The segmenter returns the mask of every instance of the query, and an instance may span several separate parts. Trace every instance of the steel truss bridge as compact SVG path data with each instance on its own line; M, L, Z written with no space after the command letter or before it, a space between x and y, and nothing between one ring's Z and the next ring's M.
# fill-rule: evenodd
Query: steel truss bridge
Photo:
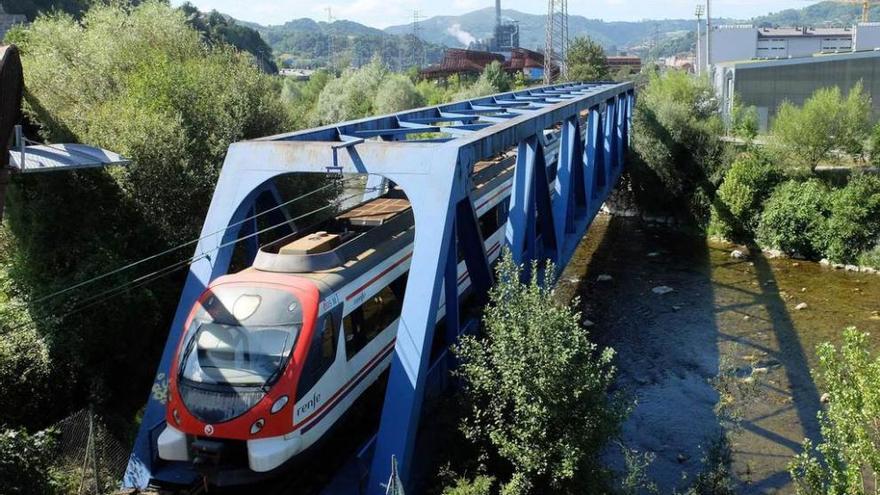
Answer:
M411 203L416 226L413 254L379 429L374 443L367 494L384 494L393 455L399 460L402 481L407 485L429 372L429 358L441 290L447 301L458 301L456 244L461 247L475 291L485 293L494 281L475 214L470 184L474 164L515 148L517 152L506 230L506 244L516 262L524 263L534 259L551 259L559 271L565 266L621 174L629 141L635 93L632 83L579 83L554 85L506 93L231 144L228 151L202 231L169 334L123 483L127 487L144 488L152 481L183 484L196 482L196 473L179 464L159 461L155 441L164 426L168 373L188 312L211 280L228 273L236 238L257 228L250 216L281 204L272 179L290 173L369 174L368 185L390 180L402 188ZM447 344L459 335L462 323L455 304L447 304ZM255 256L257 236L250 236L248 253Z

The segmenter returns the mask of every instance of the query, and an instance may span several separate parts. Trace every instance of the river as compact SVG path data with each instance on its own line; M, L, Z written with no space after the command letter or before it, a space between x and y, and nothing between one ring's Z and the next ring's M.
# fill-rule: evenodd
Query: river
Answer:
M837 271L812 262L768 258L757 252L737 260L730 253L737 247L666 227L652 226L630 218L598 216L562 277L556 293L564 300L576 296L592 336L600 345L613 347L617 351L618 388L631 396L636 404L622 431L622 443L628 447L657 456L647 471L664 494L683 489L702 470L706 449L723 428L716 411L720 396L712 381L720 374L729 371L734 380L752 377L756 385L750 394L738 395L739 426L731 430L732 474L739 494L794 493L786 466L799 451L804 437L819 438L817 416L822 392L809 373L816 365L815 345L827 341L839 343L847 325L880 336L880 276ZM673 291L659 295L654 289L665 285ZM877 351L880 339L872 337L871 344ZM613 453L610 461L620 463ZM807 308L795 309L804 302Z

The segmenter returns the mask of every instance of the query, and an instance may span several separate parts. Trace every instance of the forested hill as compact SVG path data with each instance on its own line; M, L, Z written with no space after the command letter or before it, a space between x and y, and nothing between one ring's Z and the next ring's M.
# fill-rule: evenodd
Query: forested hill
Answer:
M799 9L789 9L756 18L752 22L761 26L815 26L832 25L836 26L853 24L859 20L861 15L861 5L832 1L825 1ZM873 5L870 12L870 20L875 21L880 20L880 5Z
M317 67L331 65L342 67L350 65L361 66L367 63L375 54L380 54L382 59L393 69L398 70L414 65L437 62L442 55L443 47L438 44L428 42L422 39L415 39L408 32L398 35L392 34L348 20L336 20L332 22L316 21L306 18L292 20L281 25L263 26L253 23L237 21L242 25L255 29L271 47L282 65L294 67Z
M264 72L273 73L277 72L272 50L254 29L236 22L229 17L215 11L208 13L201 12L187 1L179 8L187 17L187 23L201 33L208 44L226 43L253 56L257 64ZM29 21L33 21L39 14L57 11L69 14L77 18L81 17L93 2L92 0L0 0L0 4L7 13L25 15ZM128 0L127 3L133 6L140 4L140 0Z
M569 28L572 36L589 36L603 44L606 48L615 47L623 49L638 45L652 38L656 29L660 35L680 31L693 30L695 25L694 20L666 20L630 22L607 22L575 15L569 15ZM426 41L453 47L466 47L469 42L491 37L494 29L495 13L493 8L487 8L456 16L435 16L420 22L420 32ZM501 11L504 18L517 22L520 27L520 45L526 48L533 49L543 47L545 36L545 16L525 13L510 9L505 9ZM400 34L412 32L412 24L387 27L386 32L394 34Z

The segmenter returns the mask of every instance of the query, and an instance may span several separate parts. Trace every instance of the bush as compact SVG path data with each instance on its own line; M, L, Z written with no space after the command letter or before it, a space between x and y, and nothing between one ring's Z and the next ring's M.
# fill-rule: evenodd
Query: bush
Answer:
M600 81L609 79L609 73L606 55L604 49L601 44L588 37L577 37L572 40L568 51L566 55L566 63L568 67L568 80L581 82L586 81Z
M30 434L24 430L16 430L9 429L0 431L0 480L2 480L2 494L7 495L44 495L53 493L57 491L51 477L50 472L56 444L52 432L46 431Z
M387 68L378 58L374 58L371 63L356 69L347 69L339 77L332 79L325 85L318 98L315 112L317 123L322 125L365 117L374 113L373 104L379 87L388 74Z
M520 283L520 269L507 253L497 268L497 283L490 293L490 304L484 316L485 335L481 338L463 337L455 352L461 361L458 373L463 381L463 392L470 410L460 425L465 435L512 468L512 478L503 484L502 493L555 493L568 491L582 494L594 489L606 473L599 458L600 453L618 432L625 410L617 396L608 393L608 389L614 379L613 350L599 351L579 324L580 315L569 306L563 306L555 301L551 290L541 286L533 276L527 283ZM537 266L533 263L531 273L537 273Z
M870 335L858 332L854 327L844 330L844 342L839 350L828 342L817 346L819 369L813 375L827 390L828 401L826 410L818 412L822 436L821 442L816 446L809 440L804 441L804 450L789 467L799 495L830 495L834 494L867 495L866 486L876 484L880 470L880 428L877 421L880 415L880 357L870 355Z
M754 235L760 216L762 206L773 190L784 179L781 171L763 156L756 153L749 153L740 156L730 168L717 192L717 200L713 206L713 215L710 230L714 234L730 239L737 239Z
M422 106L424 102L411 80L406 76L398 74L392 74L380 83L375 97L374 104L375 113L380 114L388 114L397 112Z
M880 270L880 243L872 249L864 252L859 255L858 259L858 263L862 266L872 267L876 269Z
M504 69L501 63L497 61L493 61L485 67L483 74L486 80L495 88L496 92L506 92L511 90L512 84L511 78Z
M484 476L478 476L472 480L465 478L459 478L454 486L445 488L442 495L490 495L495 481L494 477Z
M833 261L841 263L854 263L861 252L871 249L880 239L880 177L863 174L853 177L846 187L832 191L830 198L831 215L824 230L822 242L825 256Z
M868 136L871 108L871 98L864 92L861 82L853 87L847 96L843 96L839 87L828 88L817 90L800 108L787 101L780 106L771 127L771 133L778 156L794 167L807 167L812 171L836 149L854 156L860 156L863 151L863 143Z
M828 213L829 193L826 186L816 179L803 182L792 180L785 182L775 189L765 204L764 210L761 215L757 231L757 239L762 246L781 250L787 254L811 257L817 256L821 251L821 238Z
M149 0L134 6L127 2L98 2L79 20L57 13L42 16L13 35L22 52L27 87L26 110L30 120L50 142L85 142L116 151L131 159L131 165L103 170L87 170L40 176L16 176L10 189L4 235L9 235L9 257L1 261L14 283L17 297L26 302L197 237L230 142L282 132L286 118L278 80L262 73L247 56L221 43L206 47L199 33L188 26L183 13L158 0ZM53 410L80 407L94 389L103 391L95 395L125 418L141 407L155 368L132 365L158 359L179 294L182 278L162 278L86 311L59 318L97 294L188 257L192 253L182 250L140 266L59 298L26 307L38 330L3 345L25 345L31 360L13 354L2 364L4 400L29 405L0 413L14 423L34 408L40 408L28 421L45 423L57 418ZM46 366L63 376L64 394L42 404L45 394L35 393ZM33 384L14 375L20 371L35 379ZM52 359L47 366L42 353L44 344Z
M703 226L708 222L709 205L721 176L726 148L720 138L723 133L724 126L717 112L717 101L708 80L692 77L682 71L671 71L661 75L650 73L649 83L639 95L634 113L632 139L633 149L627 165L636 201L643 210L677 214Z
M880 122L872 128L870 140L870 161L873 166L880 166Z

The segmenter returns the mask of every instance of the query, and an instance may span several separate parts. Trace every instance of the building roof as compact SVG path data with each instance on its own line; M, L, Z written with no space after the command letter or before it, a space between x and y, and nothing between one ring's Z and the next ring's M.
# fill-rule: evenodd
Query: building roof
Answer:
M851 28L824 28L802 27L786 27L784 28L759 28L758 33L759 37L806 37L821 36L850 37L854 34Z
M754 69L789 65L822 63L827 62L864 59L871 59L880 58L880 49L872 51L849 52L836 54L816 54L812 56L773 60L760 60L738 61L724 62L713 64L721 67L732 68L737 70L748 69Z

